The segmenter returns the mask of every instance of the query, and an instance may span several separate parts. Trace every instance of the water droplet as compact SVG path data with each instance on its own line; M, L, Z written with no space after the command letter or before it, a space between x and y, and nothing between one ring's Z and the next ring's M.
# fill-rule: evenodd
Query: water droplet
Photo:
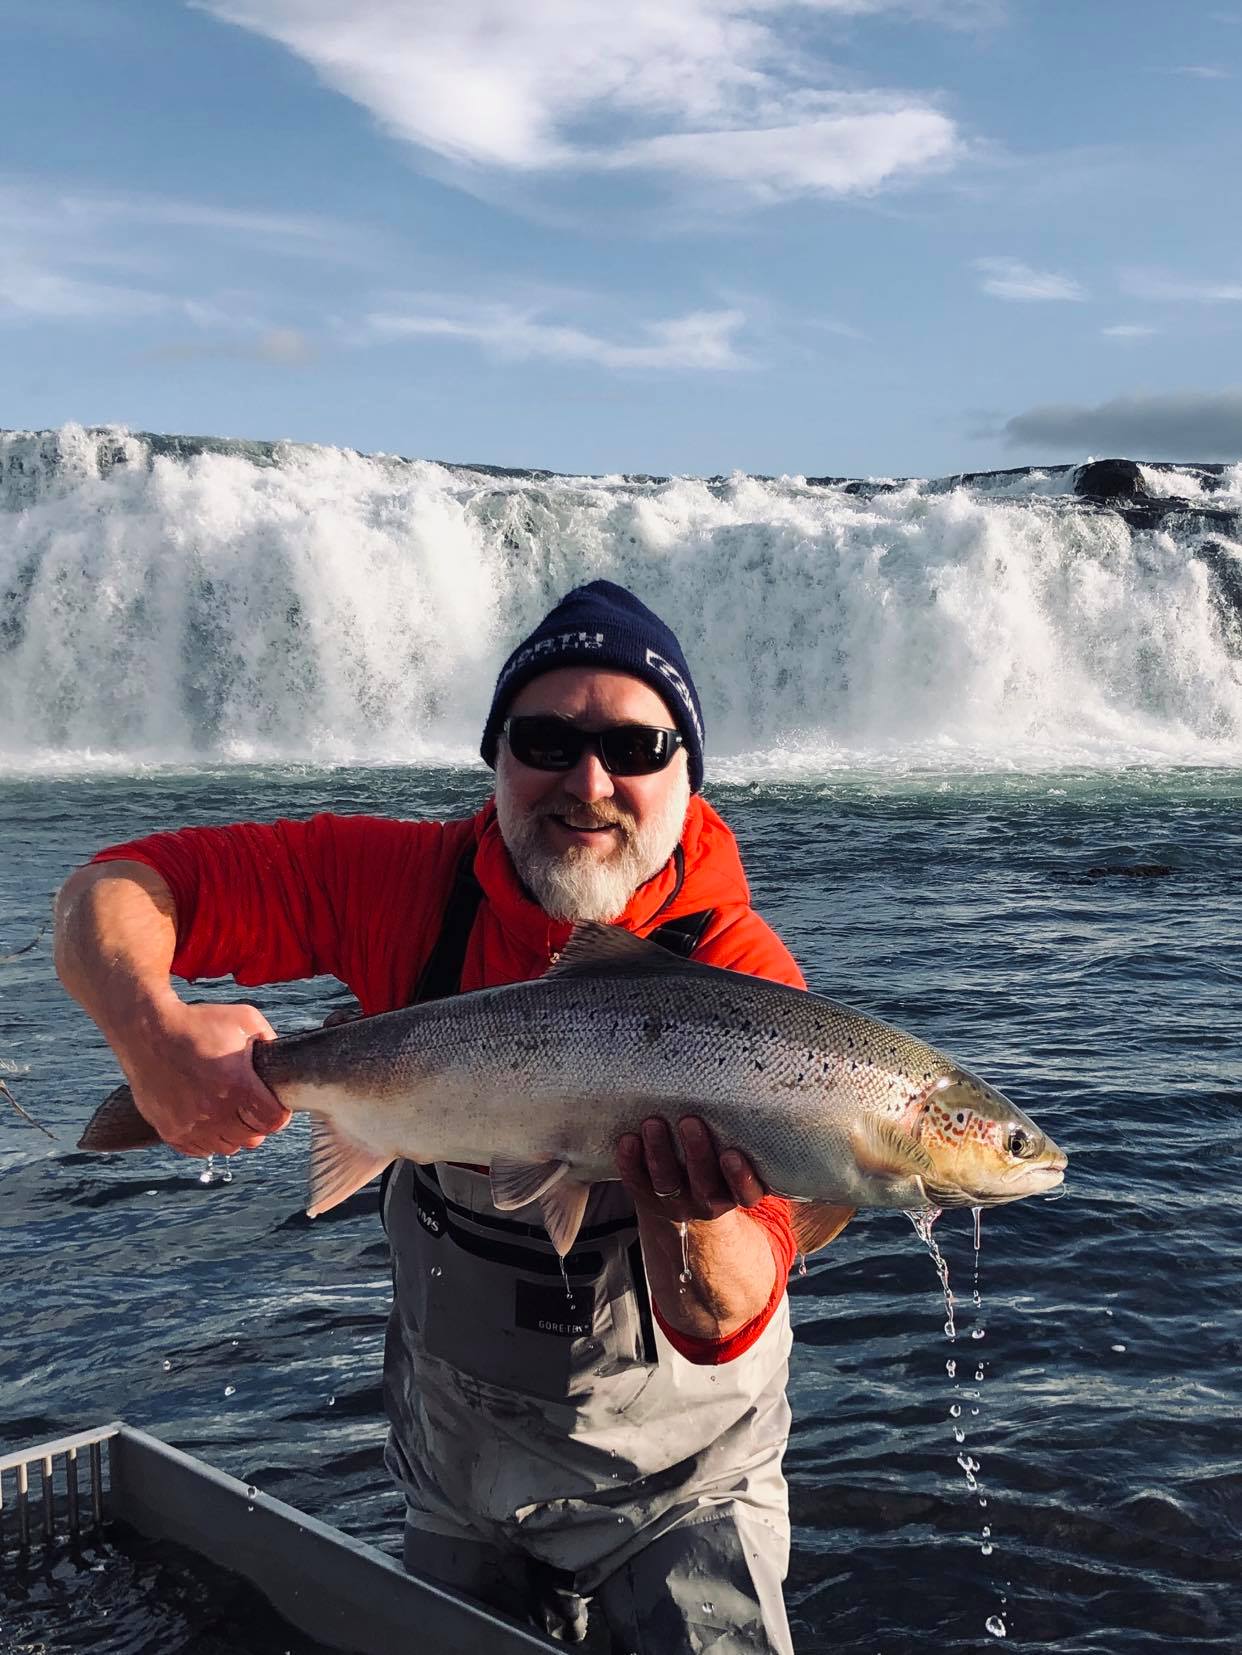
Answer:
M225 1397L229 1397L235 1394L236 1387L230 1384L225 1386L224 1391Z
M955 1403L950 1406L949 1411L950 1416L956 1418L960 1416L962 1411L960 1404Z
M983 1339L985 1336L985 1328L977 1327L971 1330L971 1338L977 1340Z
M993 1554L994 1548L990 1542L984 1541L981 1545L980 1550L982 1555L989 1556Z
M256 1507L252 1504L247 1504L247 1513L253 1513Z
M990 1538L992 1532L989 1525L984 1525L981 1532L984 1538Z
M714 1604L710 1601L704 1601L701 1606L701 1611L705 1614L711 1614L714 1610Z
M233 1182L233 1171L227 1166L222 1170L221 1177L221 1181L226 1184Z
M156 1189L148 1189L145 1195L153 1197L158 1193Z
M1110 1349L1114 1352L1119 1353L1124 1353L1127 1348L1126 1344L1121 1343L1110 1345Z
M247 1498L253 1501L258 1495L259 1492L256 1485L249 1485L246 1490Z
M959 1427L953 1427L953 1435L956 1442L960 1444L965 1441L965 1432Z
M442 1268L437 1265L431 1267L430 1274L432 1278L441 1278L443 1273Z
M798 1273L799 1277L806 1277L807 1271L806 1257L805 1253L800 1253L798 1257Z
M972 1407L970 1410L970 1414L973 1416L977 1416L979 1413L979 1409L976 1407Z
M984 1379L984 1374L982 1366L980 1366L976 1369L974 1377L976 1382L980 1382Z
M197 1180L204 1185L210 1185L213 1181L213 1176L214 1156L210 1155L205 1158L205 1165Z
M336 1397L333 1393L327 1400L327 1407L334 1407L336 1403Z
M688 1252L688 1225L686 1221L679 1221L676 1226L680 1240L681 1262L681 1270L679 1274L679 1281L682 1286L687 1286L693 1281Z
M945 1366L947 1374L951 1377L956 1377L956 1370L957 1372L956 1362L952 1357L946 1361Z
M162 1364L163 1371L168 1372L172 1370L172 1363L170 1359L165 1359Z
M1007 1636L1007 1630L1004 1622L1000 1616L990 1616L985 1623L987 1631L994 1636L1001 1638Z

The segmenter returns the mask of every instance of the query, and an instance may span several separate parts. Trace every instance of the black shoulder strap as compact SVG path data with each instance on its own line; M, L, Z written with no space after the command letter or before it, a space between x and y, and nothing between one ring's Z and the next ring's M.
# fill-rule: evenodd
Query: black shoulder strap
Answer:
M658 943L683 958L692 958L715 911L709 909L701 912L682 916L666 922L648 934L650 940Z
M483 892L473 872L474 847L471 843L459 863L443 917L440 932L420 978L412 1003L416 1003L448 997L459 992L465 957L474 922Z

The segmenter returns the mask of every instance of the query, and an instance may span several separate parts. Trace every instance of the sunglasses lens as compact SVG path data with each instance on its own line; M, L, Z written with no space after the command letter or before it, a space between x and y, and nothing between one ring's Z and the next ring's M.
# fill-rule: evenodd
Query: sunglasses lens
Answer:
M597 732L585 732L557 718L533 715L509 718L505 726L509 747L515 758L528 767L545 771L567 771L575 767L587 746L596 750L607 772L622 777L651 774L665 767L676 751L679 743L675 732L653 726L622 724Z
M665 730L650 726L626 725L612 728L601 733L598 739L601 755L606 768L613 775L632 776L652 773L664 767L672 755L673 744Z
M530 768L548 771L563 771L572 769L580 757L584 744L584 734L559 719L536 717L517 717L508 720L507 737L513 756Z

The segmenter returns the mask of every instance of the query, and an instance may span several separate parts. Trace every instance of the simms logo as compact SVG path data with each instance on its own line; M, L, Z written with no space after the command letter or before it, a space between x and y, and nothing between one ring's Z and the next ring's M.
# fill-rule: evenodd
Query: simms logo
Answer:
M657 671L673 686L685 707L697 735L699 743L703 743L703 729L689 689L683 677L671 663L648 647L646 651L646 663Z
M510 679L533 661L565 651L597 651L603 647L605 635L601 632L592 633L582 630L572 630L561 634L542 639L520 651L508 664L498 685L498 691Z

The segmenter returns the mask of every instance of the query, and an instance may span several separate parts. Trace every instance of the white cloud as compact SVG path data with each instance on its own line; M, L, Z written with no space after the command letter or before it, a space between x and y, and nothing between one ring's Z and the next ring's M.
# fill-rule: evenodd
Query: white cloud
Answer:
M69 320L102 317L128 317L157 315L176 308L175 302L163 294L134 287L85 279L42 266L22 256L0 255L0 318L7 313L48 319Z
M1181 75L1206 80L1228 80L1233 78L1231 71L1220 67L1200 65L1185 65L1174 68L1169 72Z
M825 101L835 111L797 124L743 130L668 134L639 141L622 149L608 165L660 169L741 187L755 198L771 200L810 193L838 196L872 193L902 174L910 175L951 164L959 147L952 122L932 108L869 107L875 100L843 96Z
M542 320L536 312L502 304L441 304L375 314L367 318L368 332L375 338L459 338L509 360L540 358L586 362L613 369L718 371L743 367L746 360L734 349L733 336L745 321L739 310L697 311L676 318L641 324L640 338L621 341L608 339L574 326Z
M1014 301L1081 301L1087 297L1086 291L1075 281L1063 275L1037 270L1016 259L996 257L975 260L974 267L983 277L981 290L996 297Z
M1122 279L1123 290L1133 297L1162 302L1222 303L1242 302L1242 281L1236 280L1208 281L1182 278L1149 271L1133 270L1124 273Z
M1131 340L1154 336L1159 330L1152 326L1140 324L1117 324L1101 328L1101 333L1106 337Z
M385 130L468 173L483 168L535 176L639 168L738 185L750 198L867 193L906 176L950 164L962 146L954 122L918 93L845 93L837 73L791 24L793 14L810 9L847 18L886 10L948 21L980 15L980 5L963 0L802 0L640 0L626 8L611 0L482 0L357 0L343 8L337 0L199 0L200 10L276 41L313 66L325 84L368 110Z

